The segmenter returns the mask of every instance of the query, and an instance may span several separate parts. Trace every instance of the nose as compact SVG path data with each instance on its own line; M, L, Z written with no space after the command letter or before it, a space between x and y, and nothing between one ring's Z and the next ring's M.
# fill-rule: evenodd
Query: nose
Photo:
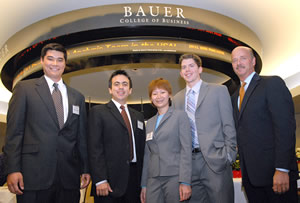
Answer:
M52 63L52 65L57 65L57 60L53 60Z

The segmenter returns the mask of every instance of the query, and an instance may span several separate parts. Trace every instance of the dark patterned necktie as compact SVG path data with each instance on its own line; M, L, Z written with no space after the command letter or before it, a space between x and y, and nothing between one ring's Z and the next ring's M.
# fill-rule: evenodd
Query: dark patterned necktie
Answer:
M63 127L64 123L64 112L62 100L62 96L57 83L53 83L54 89L52 93L52 96L55 107L58 120L60 128L61 129Z
M133 149L132 134L130 122L127 114L125 110L125 108L122 104L120 107L122 109L121 114L125 123L129 133L129 137L130 151L130 160L134 159L133 158Z

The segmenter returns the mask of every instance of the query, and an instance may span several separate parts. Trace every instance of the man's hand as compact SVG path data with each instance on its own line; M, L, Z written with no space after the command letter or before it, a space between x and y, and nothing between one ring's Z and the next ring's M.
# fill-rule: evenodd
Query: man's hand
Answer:
M10 192L18 195L22 195L24 193L20 190L24 190L24 186L23 177L21 173L19 172L13 172L15 173L10 173L7 177L7 182L8 188Z
M91 178L89 174L82 174L81 177L81 184L80 189L86 188L89 184L90 182L90 178Z
M142 188L140 195L140 197L141 203L146 203L146 188L144 188L146 187Z
M96 192L97 196L108 196L109 194L109 192L113 192L108 182L107 182L100 184L96 186Z
M272 187L274 192L278 194L281 194L287 192L289 189L289 176L288 172L284 172L277 170L276 170L273 177L273 187Z
M180 184L179 187L180 201L184 201L190 198L190 197L192 193L191 186L183 184Z

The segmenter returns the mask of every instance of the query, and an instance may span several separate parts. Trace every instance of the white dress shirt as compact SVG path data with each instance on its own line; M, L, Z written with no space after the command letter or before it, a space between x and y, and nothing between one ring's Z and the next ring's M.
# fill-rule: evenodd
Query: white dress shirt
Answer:
M61 93L62 97L63 106L64 112L64 123L66 122L68 115L68 111L69 109L68 104L68 100L67 89L61 78L58 82L56 82L58 85L58 87ZM55 82L47 76L45 74L44 76L45 78L49 87L49 88L51 95L54 89L55 89L53 85Z

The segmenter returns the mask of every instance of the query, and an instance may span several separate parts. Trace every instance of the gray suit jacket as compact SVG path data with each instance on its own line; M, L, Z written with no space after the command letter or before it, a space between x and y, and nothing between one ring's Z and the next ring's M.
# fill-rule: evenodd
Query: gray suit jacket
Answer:
M85 100L83 95L71 87L67 86L68 101L69 105L68 117L62 129L59 126L55 108L48 85L44 77L23 81L19 82L14 89L12 97L10 101L7 117L7 123L6 140L4 150L6 157L6 163L7 173L20 172L23 174L25 190L41 190L48 189L54 182L57 168L64 188L71 189L79 189L80 185L80 174L88 172L86 137L86 119ZM79 110L74 111L74 108Z
M201 151L204 156L204 159L212 170L217 173L222 172L225 168L228 161L228 153L233 161L236 159L236 134L233 116L233 113L231 101L227 88L225 86L213 84L209 84L203 81L200 88L200 92L196 108L195 119L197 129L197 133ZM175 109L185 110L185 99L186 89L183 89L175 95L173 102Z
M160 122L159 126L155 129L157 115L153 117L147 122L146 131L146 143L144 157L144 161L141 186L147 186L147 179L151 177L166 176L172 176L179 175L179 182L191 183L192 159L192 144L190 126L188 118L184 111L175 110L171 106ZM153 137L149 140L151 132Z

